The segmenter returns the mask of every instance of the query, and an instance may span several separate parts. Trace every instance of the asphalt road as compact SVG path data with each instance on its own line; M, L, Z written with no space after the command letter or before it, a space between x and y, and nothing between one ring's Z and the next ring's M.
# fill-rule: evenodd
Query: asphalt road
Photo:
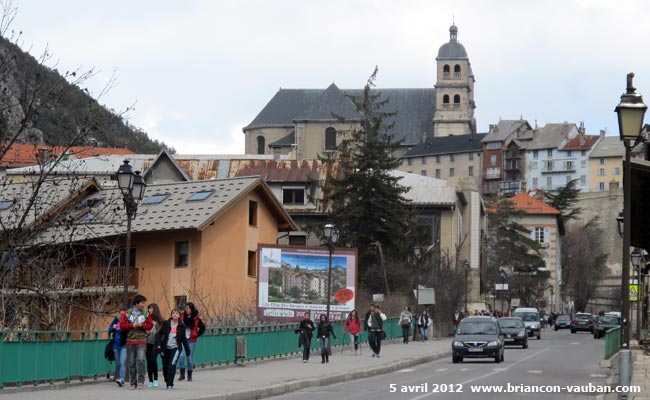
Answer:
M554 331L550 329L544 329L541 340L530 339L528 349L509 347L505 350L505 362L498 364L488 359L467 360L459 364L452 364L451 357L393 373L328 386L306 389L286 395L272 398L276 400L299 400L366 399L378 400L469 399L592 399L596 394L588 385L605 387L608 370L598 367L604 355L604 340L594 340L590 333L571 334L568 330ZM511 389L510 393L473 392L472 387L476 390L486 385L503 390ZM558 393L523 393L524 390L540 390L542 386L549 390L556 390L547 386L559 386L562 391ZM577 385L592 392L578 394L568 392L567 386L571 388ZM419 346L417 342L408 346ZM518 394L511 391L518 390Z

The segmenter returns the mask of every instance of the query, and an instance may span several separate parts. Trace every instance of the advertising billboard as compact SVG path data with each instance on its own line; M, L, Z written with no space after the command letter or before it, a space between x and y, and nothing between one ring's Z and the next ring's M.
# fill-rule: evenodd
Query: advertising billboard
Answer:
M263 320L299 320L305 311L310 311L313 319L317 319L319 314L326 312L329 269L329 251L327 247L304 247L269 244L258 244L258 317ZM357 249L337 248L332 253L331 276L330 320L341 319L343 313L347 314L355 308L357 277Z

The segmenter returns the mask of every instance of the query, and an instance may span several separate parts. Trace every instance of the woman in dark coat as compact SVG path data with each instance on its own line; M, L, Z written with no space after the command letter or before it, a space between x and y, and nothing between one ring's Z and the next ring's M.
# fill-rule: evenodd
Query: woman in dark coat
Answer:
M305 312L304 317L295 333L299 334L299 346L303 346L303 363L306 363L309 359L310 354L311 340L313 336L314 327L314 323L311 321L309 312Z
M321 351L322 363L329 363L330 347L330 337L334 337L336 339L332 326L325 314L321 314L320 317L318 327L318 331L317 335L320 342L321 347Z
M170 319L164 322L158 333L158 341L162 355L163 367L163 373L167 387L169 391L173 390L176 365L180 354L183 347L188 357L191 353L186 335L186 328L180 317L181 313L177 310L172 310Z

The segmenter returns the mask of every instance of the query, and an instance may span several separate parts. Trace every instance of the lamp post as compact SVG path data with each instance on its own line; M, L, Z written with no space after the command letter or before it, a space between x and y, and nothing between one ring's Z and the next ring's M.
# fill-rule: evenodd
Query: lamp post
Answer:
M334 224L328 224L323 227L324 236L327 240L327 244L329 252L329 265L328 269L327 292L327 303L326 313L328 321L330 317L331 295L332 268L332 259L334 248L338 238L338 232Z
M123 283L123 305L125 309L129 307L128 295L130 262L131 252L131 223L137 212L137 202L143 199L146 185L139 171L133 172L128 160L124 160L124 163L118 168L117 175L118 186L122 194L127 216L126 254L125 255Z
M618 115L620 138L623 142L625 147L624 178L624 203L623 216L624 224L623 229L622 264L621 293L622 298L621 345L622 349L629 349L630 331L629 321L630 313L629 289L630 269L630 254L631 218L631 169L630 162L632 149L641 139L641 131L644 117L647 107L643 102L642 96L638 93L633 85L634 73L628 73L627 78L627 88L615 110Z
M641 340L641 326L642 312L641 301L642 297L641 284L641 263L643 256L642 252L637 248L630 255L631 262L637 274L637 294L636 309L637 307L636 336L637 340Z
M503 293L507 291L508 290L508 286L506 282L508 276L505 270L504 269L500 269L499 274L501 282L501 289L502 293ZM503 298L504 295L502 294L501 309L502 312L504 316L508 315L510 310L506 313L504 309Z
M470 264L468 260L465 260L463 264L465 272L465 311L467 315L468 309L468 293L469 289L468 284L468 276L470 268Z
M421 248L418 246L414 246L414 248L415 270L416 277L415 278L416 295L415 316L419 316L418 312L419 300L420 272L419 268L420 266L419 264L421 256Z

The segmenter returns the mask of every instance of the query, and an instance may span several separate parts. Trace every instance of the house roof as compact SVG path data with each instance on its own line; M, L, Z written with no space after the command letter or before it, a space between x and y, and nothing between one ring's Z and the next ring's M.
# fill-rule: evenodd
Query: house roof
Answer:
M520 119L518 120L500 120L488 134L486 134L482 140L482 142L493 142L497 141L500 142L504 141L508 138L519 129L531 130L530 126L526 120Z
M572 130L578 131L576 125L572 123L549 123L543 127L534 130L534 138L529 142L523 143L522 147L528 150L534 150L554 148L559 148L562 143L568 136Z
M396 170L391 170L390 175L401 178L397 184L408 188L408 191L402 195L416 205L433 205L454 206L457 201L456 188L448 183L447 181Z
M593 150L590 154L590 158L613 157L623 157L625 153L625 148L623 143L618 136L605 136L598 142Z
M590 150L598 141L600 137L599 135L578 135L568 141L560 150L567 151L575 151Z
M487 134L468 134L466 135L453 135L441 137L430 137L425 141L420 143L408 151L402 158L418 157L419 156L444 154L459 153L474 151L478 152L482 151L482 141Z
M268 127L286 127L293 126L295 120L335 120L331 112L348 117L353 120L358 120L360 116L356 109L352 112L350 108L351 100L344 95L359 97L364 93L362 89L339 89L333 84L327 89L280 89L247 127L243 127L244 131L255 128ZM371 89L371 95L380 95L380 99L389 99L381 110L387 112L397 112L394 116L386 120L387 123L395 123L389 132L395 141L404 139L405 144L413 145L419 142L424 134L433 134L433 118L435 110L435 89L431 88L424 89ZM326 101L323 106L320 101Z
M12 144L4 156L0 161L0 168L16 168L38 164L39 160L39 152L48 151L49 157L61 155L67 148L67 154L76 158L86 158L99 155L110 155L114 154L127 155L134 154L131 150L124 148L83 147L79 146L73 146L69 148L62 146L54 146L27 144Z
M508 199L508 200L513 203L515 209L525 212L527 214L559 215L561 212L545 203L530 196L525 193L521 193Z

